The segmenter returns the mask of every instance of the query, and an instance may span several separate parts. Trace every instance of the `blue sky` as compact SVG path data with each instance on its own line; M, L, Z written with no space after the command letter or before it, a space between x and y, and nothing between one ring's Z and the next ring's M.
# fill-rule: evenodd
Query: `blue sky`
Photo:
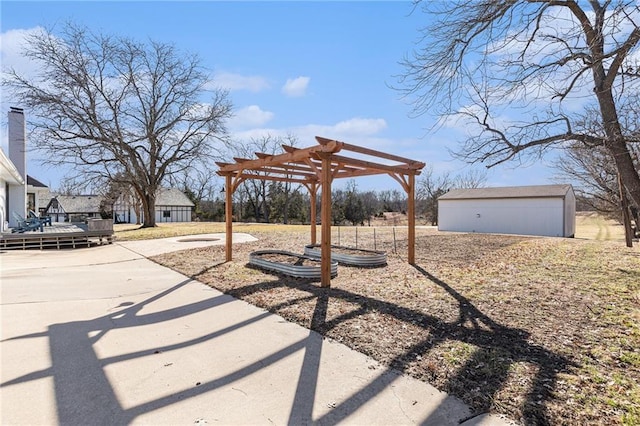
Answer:
M318 135L380 150L422 161L432 166L436 174L447 172L455 174L469 170L470 166L453 160L447 148L455 148L464 137L466 130L450 126L429 130L437 118L428 116L409 118L411 108L391 86L403 71L400 61L413 48L428 17L418 11L412 14L411 2L221 2L215 1L63 2L5 1L1 2L0 50L3 68L11 66L28 73L30 64L20 57L20 42L26 33L40 26L51 28L69 21L84 25L95 31L172 43L182 50L198 54L212 74L216 83L229 89L236 116L227 124L233 137L240 141L267 134L278 135L295 134L301 147L315 144L313 136ZM550 184L554 171L541 162L525 166L512 163L489 170L487 184L493 186ZM28 173L54 188L58 187L66 172L41 166L38 153L29 153ZM394 179L383 176L357 179L358 189L400 189ZM2 144L6 148L6 112L10 106L21 106L2 96Z

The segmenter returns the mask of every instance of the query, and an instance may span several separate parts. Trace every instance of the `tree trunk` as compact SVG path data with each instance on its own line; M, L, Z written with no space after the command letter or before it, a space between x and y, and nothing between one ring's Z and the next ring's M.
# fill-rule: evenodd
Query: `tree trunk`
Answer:
M142 204L139 198L134 196L130 196L133 201L134 208L136 219L136 224L139 225L141 224L142 210L141 206Z
M144 218L142 228L154 227L156 226L155 209L155 194L146 193L142 198L143 202Z
M621 130L613 96L610 90L598 90L596 93L599 103L605 131L607 137L605 146L614 159L618 171L623 184L636 205L640 206L640 175L636 169L625 139Z

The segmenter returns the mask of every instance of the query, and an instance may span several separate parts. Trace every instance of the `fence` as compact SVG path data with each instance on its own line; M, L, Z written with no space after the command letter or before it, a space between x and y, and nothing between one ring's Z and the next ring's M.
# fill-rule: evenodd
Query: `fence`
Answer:
M398 254L403 256L406 255L408 244L408 228L404 226L364 227L342 226L333 226L331 230L332 235L331 240L332 245L337 245L372 250L384 251L388 253ZM433 234L435 230L427 228L416 228L416 239L421 235Z

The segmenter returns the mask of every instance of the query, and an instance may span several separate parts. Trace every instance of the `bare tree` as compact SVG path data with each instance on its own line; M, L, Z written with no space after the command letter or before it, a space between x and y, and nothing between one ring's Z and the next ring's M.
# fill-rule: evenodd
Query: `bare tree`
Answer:
M452 188L478 188L482 187L486 184L487 178L487 174L485 170L470 169L454 177Z
M435 174L432 166L428 166L422 172L421 176L417 183L416 192L416 197L420 206L424 213L426 220L430 222L432 226L438 225L438 204L437 199L449 191L453 186L454 180L450 177L449 173L444 173L439 176Z
M590 144L577 141L572 141L566 148L566 155L560 160L556 161L556 166L559 171L559 177L564 180L569 179L574 183L576 194L591 208L606 215L622 222L621 209L623 205L618 180L618 172L610 152L601 144ZM629 137L628 147L637 171L640 173L640 103L640 95L636 95L631 102L621 107L623 119L620 123ZM580 125L593 134L602 134L603 130L600 122L597 118L597 112L588 108ZM638 229L638 217L637 213L640 206L636 205L632 202L630 208L633 218L636 222L636 229Z
M454 188L480 188L486 183L487 175L485 171L481 171L474 169L469 170L453 177L447 171L437 176L432 166L427 166L423 171L417 183L416 194L416 198L419 206L428 221L434 226L438 224L438 198Z
M229 154L237 159L250 159L255 158L255 153L272 155L282 153L282 145L297 146L297 138L293 135L288 135L284 137L269 135L265 136L254 138L246 142L234 142L229 144ZM269 193L270 183L268 179L261 179L260 176L269 176L270 172L254 171L246 171L246 173L255 175L257 179L247 179L239 186L246 198L253 211L253 215L256 221L260 222L262 220L268 223L270 216L270 204ZM299 190L299 185L288 182L284 182L278 187L279 191L283 198L282 215L283 219L287 224L288 218L288 209L292 198Z
M626 189L636 205L640 203L640 176L634 166L629 147L631 137L621 125L620 105L625 103L626 96L639 90L640 65L637 60L638 46L640 38L640 5L634 0L591 0L587 2L572 0L457 0L444 2L416 1L433 21L424 28L418 49L403 61L407 71L401 78L402 89L414 102L414 114L419 115L433 110L451 120L451 113L466 118L479 129L457 150L457 155L471 162L482 162L490 167L509 160L526 158L527 154L541 155L553 147L562 147L572 141L605 146ZM596 135L581 129L573 112L582 105L591 105L597 110L603 133ZM516 119L505 120L507 110L512 117L518 108Z
M88 192L92 192L93 188L90 188L90 185L86 181L80 180L76 177L72 176L64 176L60 182L58 183L58 187L52 190L52 192L61 195L79 195L84 194Z
M214 168L208 168L204 165L200 167L192 167L183 171L182 173L169 176L169 183L174 187L176 187L183 191L195 205L195 215L199 218L204 213L203 208L203 202L208 201L214 201L222 186L218 176Z
M620 207L619 191L617 177L617 172L608 152L602 147L589 147L579 143L574 143L567 150L567 154L555 163L559 171L559 177L563 180L570 179L574 185L577 196L583 199L592 209L610 216L612 215L619 219Z
M383 211L392 212L405 212L407 203L406 196L397 189L391 190L383 190L379 192L379 199L382 205Z
M155 208L156 192L168 175L187 169L192 162L212 154L215 141L225 136L224 120L230 115L231 107L225 91L214 91L207 102L202 101L208 79L197 56L183 54L171 45L156 42L142 43L125 38L93 33L86 29L69 24L60 32L42 31L27 39L24 55L40 65L38 73L33 79L10 70L4 84L13 90L16 99L30 107L33 113L33 140L39 148L47 152L50 164L69 165L89 181L129 184L142 202L144 213L143 227L155 227Z
M370 190L361 194L360 195L363 205L365 216L367 220L369 226L371 226L371 219L381 210L380 203L377 195L375 191Z
M358 190L355 179L350 179L347 183L345 192L344 209L344 217L355 226L359 225L363 225L364 221L366 218L366 213L361 195Z

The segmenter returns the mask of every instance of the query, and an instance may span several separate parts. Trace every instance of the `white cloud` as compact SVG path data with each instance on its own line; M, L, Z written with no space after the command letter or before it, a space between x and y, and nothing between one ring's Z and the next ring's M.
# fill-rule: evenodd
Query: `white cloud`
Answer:
M28 29L15 29L0 33L0 54L3 71L9 68L13 68L21 74L28 73L32 73L37 69L38 65L34 61L30 60L22 55L28 37L34 34L39 33L44 31L42 27L36 27Z
M230 91L245 90L255 93L271 88L270 85L266 78L259 76L246 76L239 74L227 72L215 73L213 80L209 85L218 88L226 89Z
M386 128L388 123L383 119L372 119L355 118L337 123L334 127L335 133L350 135L369 135L377 133Z
M308 141L309 145L316 144L315 135L357 144L362 144L365 140L370 142L376 139L380 141L383 140L374 136L387 127L386 121L382 119L353 118L329 125L315 124L309 124L280 130L284 133L291 133L298 136L301 141Z
M301 76L294 79L287 79L286 83L282 88L282 92L286 95L290 97L300 97L305 95L308 86L310 81L310 77Z
M234 112L234 116L228 121L228 127L231 129L245 129L259 127L272 120L275 114L273 112L262 110L258 105L251 105Z
M40 65L37 61L31 60L23 56L23 52L25 47L27 38L31 35L45 31L40 26L28 29L15 29L9 30L0 34L0 63L2 66L2 70L3 75L11 69L15 70L20 75L28 78L32 78L37 75ZM9 91L2 91L0 108L3 112L8 110L9 106L20 106L18 102L9 98Z
M309 124L284 128L276 128L260 127L239 129L235 130L231 128L232 137L238 140L248 140L252 138L258 138L269 135L274 137L292 135L297 137L301 147L311 146L317 143L315 136L325 137L379 150L393 152L398 150L400 142L378 136L378 133L387 127L386 120L379 118L352 118L333 124Z
M385 120L381 118L360 118L356 117L338 122L334 124L310 124L279 129L271 128L263 128L257 127L249 129L249 125L242 126L247 130L236 131L233 135L240 139L245 139L262 136L269 134L275 136L284 136L288 134L293 134L297 136L303 145L312 145L316 143L315 136L320 136L357 144L361 144L362 140L377 140L379 143L385 139L374 136L388 127ZM261 117L266 122L273 118L273 113L266 111L262 111L258 106L251 106L241 110L243 115L254 116L257 122ZM248 124L251 120L249 117L245 122ZM242 114L236 113L237 117Z

